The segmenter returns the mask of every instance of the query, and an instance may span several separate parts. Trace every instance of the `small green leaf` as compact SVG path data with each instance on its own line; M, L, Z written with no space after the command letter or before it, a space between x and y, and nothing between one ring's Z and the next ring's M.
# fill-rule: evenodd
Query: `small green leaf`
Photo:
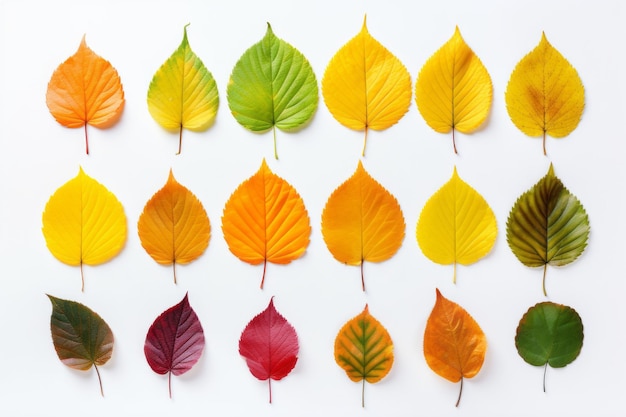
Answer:
M257 132L263 132L276 127L284 131L294 130L301 127L313 116L318 104L318 89L316 77L307 59L296 49L286 42L276 37L268 23L266 34L261 41L246 50L233 69L227 88L227 97L230 109L236 120L247 129ZM277 159L275 131L274 129L274 152Z
M192 131L203 131L210 127L216 116L219 103L218 91L213 77L196 54L192 51L187 38L186 25L183 40L178 48L156 72L150 84L147 97L148 109L153 118L164 128L170 130L176 130L179 134L179 144L178 155L181 151L182 143L182 129L186 128Z
M103 365L111 358L114 340L113 333L105 321L97 314L87 307L79 303L58 298L48 295L53 307L51 318L51 330L53 343L59 359L67 366L74 369L86 371L93 365L98 376L101 394L103 395L102 383L98 366Z
M586 246L590 228L587 214L578 199L567 190L559 178L555 176L553 167L551 163L548 173L528 191L520 196L511 210L507 223L507 241L515 256L525 265L531 267L544 267L543 282L543 291L546 296L545 279L547 265L562 266L571 263L581 255Z
M554 368L564 367L576 359L581 350L583 342L583 326L581 318L575 310L567 306L550 302L543 302L537 304L529 309L519 322L515 339L515 344L519 354L527 363L536 366L545 366L549 365ZM545 393L545 368L544 371L544 382L543 387Z

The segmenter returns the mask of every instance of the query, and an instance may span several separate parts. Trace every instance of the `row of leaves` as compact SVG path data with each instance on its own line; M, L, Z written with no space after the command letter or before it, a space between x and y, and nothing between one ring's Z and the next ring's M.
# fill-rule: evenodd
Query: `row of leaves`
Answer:
M437 288L436 302L428 319L424 333L423 350L427 364L435 373L452 382L461 382L456 407L460 402L464 379L476 376L482 368L487 348L486 336L478 324L464 308L442 296ZM580 353L583 341L583 327L581 318L573 308L550 302L542 302L530 308L521 318L516 332L515 343L519 354L529 365L544 366L544 392L546 367L564 367L573 361ZM111 329L100 316L82 304L48 295L53 307L51 318L51 330L53 343L60 360L69 367L85 371L95 367L103 396L102 383L98 366L104 365L112 356L114 338ZM145 357L152 370L158 374L168 375L169 396L172 396L171 375L179 376L190 370L200 358L205 345L204 331L199 320L186 295L182 301L159 315L148 330L144 346ZM268 381L270 404L272 400L271 380L280 380L290 373L298 361L299 343L295 328L275 309L272 297L267 308L251 320L242 332L239 342L239 350L253 376L262 381ZM337 363L352 381L363 383L361 406L365 406L365 382L376 383L389 373L394 362L393 343L390 335L383 325L371 314L367 304L362 312L344 324L335 339L334 354Z
M265 36L245 52L233 68L227 87L228 106L238 123L254 132L274 131L274 154L277 159L276 128L289 131L301 128L311 119L318 106L318 84L311 66L301 52L274 35L269 23ZM365 19L361 31L335 54L328 65L321 83L325 104L336 120L348 128L365 132L363 155L369 129L383 130L398 122L408 110L412 95L411 77L402 62L368 33ZM547 40L544 33L539 44L518 63L512 73L505 93L506 107L513 123L524 133L533 137L543 137L543 153L547 134L557 138L565 137L578 126L584 107L584 89L577 71ZM414 91L417 107L428 125L438 133L451 133L456 153L455 132L472 133L484 123L490 112L493 90L491 78L481 61L465 42L457 28L452 36L424 65L418 75ZM100 128L109 127L118 120L124 108L124 93L119 75L112 65L88 48L84 36L78 50L55 70L49 83L46 99L49 110L59 123L70 128L85 127L86 150L89 154L87 124ZM148 90L147 103L150 114L164 128L178 133L180 154L183 129L202 132L213 124L219 105L218 90L213 76L190 47L185 26L183 41L178 48L155 73Z
M301 257L308 247L311 230L310 221L304 202L293 186L272 172L264 159L258 171L238 186L224 206L222 218L222 231L230 251L241 260L253 265L263 264L262 289L264 283L267 263L286 264ZM382 262L392 257L402 244L406 228L403 213L395 197L367 173L360 160L356 172L331 194L322 213L321 228L324 241L335 259L348 265L360 266L362 288L365 292L364 262ZM83 265L98 265L111 259L121 251L126 241L127 223L122 204L109 190L81 170L77 176L58 188L47 203L43 215L43 233L48 248L57 259L66 264L80 267L83 278ZM585 249L590 228L587 214L578 199L567 190L550 165L548 173L516 201L507 219L507 241L514 254L526 266L543 268L543 291L546 296L545 281L547 265L561 266L575 261ZM459 177L455 168L452 177L426 203L417 222L416 239L424 255L435 263L454 266L454 279L456 283L456 264L469 265L486 256L494 245L498 230L495 215L483 197ZM146 204L136 226L142 246L157 263L172 266L176 283L176 264L187 264L202 255L208 246L211 230L210 221L202 204L192 192L177 182L171 170L167 182Z

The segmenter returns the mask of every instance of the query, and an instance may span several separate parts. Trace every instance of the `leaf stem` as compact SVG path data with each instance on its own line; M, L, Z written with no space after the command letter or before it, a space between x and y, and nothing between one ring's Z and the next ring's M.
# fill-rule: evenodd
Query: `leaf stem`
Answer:
M266 273L267 259L264 259L264 264L263 269L262 280L260 285L260 289L263 289L264 285L264 282Z
M87 127L87 123L84 124L85 142L86 150L86 154L89 155L89 147L88 138Z
M365 378L363 378L362 381L362 407L363 409L365 405L364 404L364 399L365 383Z
M456 129L452 128L452 138L454 153L457 154L458 154L456 146L455 137L455 130Z
M365 157L365 153L367 141L368 132L368 128L366 125L365 130L365 132L363 145L362 152L362 157Z
M176 267L176 262L174 262L176 261L172 262L173 269L173 273L174 283L177 284Z
M96 371L99 382L100 389L101 393L101 396L104 397L103 388L101 377L98 367L97 367L94 362L94 367Z
M361 269L361 275L362 287L362 291L365 292L364 275L364 260L361 260L360 271Z
M455 405L455 407L458 407L460 402L461 397L463 388L463 377L461 377L460 384L460 388L458 397L457 401Z
M84 292L84 278L83 267L83 263L81 259L80 265L81 281L81 292Z
M544 129L543 136L543 150L544 156L547 156L546 145L546 133Z
M172 371L168 372L168 381L169 397L171 400L172 396L171 381L171 379Z
M546 283L547 262L545 265L544 263L544 269L543 273L542 286L544 296L548 297L547 296L545 281Z
M272 393L271 382L271 378L272 377L268 378L269 395L269 402L271 405L272 401Z
M457 285L456 284L456 270L457 264L455 261L453 264L453 284Z
M179 132L179 143L178 152L175 154L177 155L181 154L182 150L182 136L183 128L181 124Z
M276 160L278 160L277 148L276 131L276 127L274 124L273 129L273 137L274 155Z
M545 394L546 390L546 374L548 363L547 361L544 367L543 384L543 391Z

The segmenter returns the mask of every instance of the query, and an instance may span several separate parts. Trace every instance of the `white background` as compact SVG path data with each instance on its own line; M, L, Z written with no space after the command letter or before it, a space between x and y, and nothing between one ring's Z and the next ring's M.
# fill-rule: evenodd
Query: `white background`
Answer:
M530 416L617 416L626 414L624 276L624 113L624 12L618 0L612 1L340 1L66 1L0 0L0 355L3 361L0 382L0 413L13 416L143 415L286 416ZM383 132L370 132L364 168L398 198L406 219L406 238L397 255L385 263L365 265L367 293L360 290L359 269L337 263L325 247L320 230L320 214L330 193L354 172L360 157L363 133L347 130L332 118L322 99L311 125L297 133L278 132L279 161L273 159L271 133L256 135L239 126L229 112L225 91L230 72L242 52L262 38L270 21L276 35L298 48L310 60L319 82L333 53L359 32L366 12L369 31L407 66L413 81L427 58L452 36L456 25L490 72L494 88L493 108L485 127L471 136L458 134L458 156L453 154L450 136L435 133L425 124L414 103L398 124ZM562 269L548 269L548 299L574 307L584 320L585 338L581 356L565 369L548 369L546 394L541 387L543 369L526 364L515 351L514 336L519 319L529 307L546 299L541 292L541 270L523 267L508 249L505 236L507 214L518 196L545 175L552 161L556 174L587 209L592 228L588 248L578 261ZM272 170L295 186L305 201L312 223L311 243L304 257L286 266L268 265L265 290L258 289L262 270L241 262L228 251L219 226L223 205L237 185L256 171L264 157ZM117 195L126 210L129 232L124 252L105 265L85 268L86 288L81 294L79 270L58 262L47 249L41 232L41 215L47 200L58 187L77 174L79 166ZM577 68L586 89L586 106L580 126L564 140L549 139L547 157L542 154L540 140L526 137L509 121L504 102L505 85L516 63L539 42L542 33ZM426 200L450 178L455 164L461 177L485 197L495 213L500 231L493 252L473 266L458 268L458 284L452 285L452 267L436 265L423 256L415 240L415 223ZM127 102L121 121L110 130L89 129L91 156L84 155L83 129L67 129L57 124L45 106L46 87L54 68L75 52L84 33L89 47L112 63L122 78ZM203 134L183 132L183 153L176 157L177 135L162 130L147 112L146 95L151 76L180 43L186 23L190 44L216 78L221 102L215 125ZM173 284L171 268L159 266L142 250L135 225L145 203L165 183L170 167L179 181L200 197L212 223L212 236L206 253L194 263L178 268L179 285ZM470 312L485 331L489 346L482 372L466 382L460 408L454 408L459 387L431 372L424 360L421 346L425 324L435 299L435 288ZM117 337L112 360L100 368L106 397L101 399L94 370L84 373L67 368L58 360L50 338L49 322L51 307L45 293L85 303L107 321ZM142 349L148 327L161 312L180 301L186 292L204 327L207 345L198 365L186 375L173 378L173 400L167 397L167 378L151 372ZM276 307L297 329L301 348L297 366L287 378L273 384L273 404L268 404L267 384L252 377L237 350L239 335L250 319L266 307L273 294ZM378 384L366 386L366 409L360 407L360 384L351 382L333 360L333 342L339 328L363 309L365 303L393 336L396 360L390 374Z

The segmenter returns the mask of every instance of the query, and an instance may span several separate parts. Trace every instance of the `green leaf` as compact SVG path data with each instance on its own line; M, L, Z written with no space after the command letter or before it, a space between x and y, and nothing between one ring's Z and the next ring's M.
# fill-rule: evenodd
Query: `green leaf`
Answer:
M236 120L243 126L251 131L262 132L274 128L274 153L277 160L275 127L287 131L302 127L313 115L318 105L318 89L316 77L307 59L296 49L286 42L276 37L268 23L266 33L262 40L248 49L237 62L232 72L227 89L227 97L230 109Z
M87 307L77 302L61 299L48 295L53 307L51 318L51 330L53 343L58 356L62 363L74 369L86 371L93 365L98 376L101 394L103 395L102 383L98 366L103 365L111 358L114 340L113 333L105 321L97 314Z
M507 223L507 241L515 256L525 265L531 267L544 267L543 282L543 291L546 296L545 281L547 265L558 266L566 265L577 259L582 253L586 247L590 228L587 214L578 199L567 190L559 178L555 176L553 167L551 163L548 173L528 191L520 196L511 210Z
M178 153L181 153L182 141L182 129L186 128L192 131L204 131L212 125L217 113L219 102L218 92L215 80L197 55L192 51L187 38L186 25L183 40L178 48L156 72L150 84L147 97L148 109L153 118L164 128L170 130L175 130L179 132L179 146Z
M536 366L545 366L543 388L545 393L545 371L548 365L554 368L564 367L576 359L581 350L583 342L583 326L581 318L575 310L567 306L550 302L543 302L537 304L529 309L519 322L515 339L515 344L519 354L527 363Z

